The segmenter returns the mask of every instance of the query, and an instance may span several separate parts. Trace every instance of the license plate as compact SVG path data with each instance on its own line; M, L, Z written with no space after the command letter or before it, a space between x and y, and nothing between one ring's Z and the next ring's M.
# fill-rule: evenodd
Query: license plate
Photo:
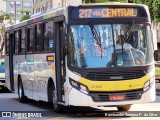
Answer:
M118 101L125 100L125 95L110 95L109 97L110 101Z

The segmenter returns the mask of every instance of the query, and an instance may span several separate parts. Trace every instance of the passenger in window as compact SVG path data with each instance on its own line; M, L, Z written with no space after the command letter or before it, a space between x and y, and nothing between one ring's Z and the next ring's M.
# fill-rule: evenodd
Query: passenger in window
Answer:
M118 38L115 48L116 49L122 49L122 45L124 49L132 49L133 48L130 44L125 42L125 40L124 35L119 35Z

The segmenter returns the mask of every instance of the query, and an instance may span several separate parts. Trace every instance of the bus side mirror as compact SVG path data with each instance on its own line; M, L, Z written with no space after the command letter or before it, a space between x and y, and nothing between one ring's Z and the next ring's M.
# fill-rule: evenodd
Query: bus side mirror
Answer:
M154 53L154 57L155 61L160 61L160 50L155 50Z

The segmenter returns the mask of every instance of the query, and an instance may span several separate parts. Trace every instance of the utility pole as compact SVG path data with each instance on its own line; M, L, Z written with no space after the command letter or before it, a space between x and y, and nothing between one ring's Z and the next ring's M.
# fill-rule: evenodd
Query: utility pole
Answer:
M21 1L22 5L22 11L23 11L23 0ZM23 16L23 12L22 12L22 16Z
M15 18L14 19L16 25L16 13L17 15L16 8L16 1L14 1L14 14L15 12L14 16Z
M16 25L16 14L17 14L16 10L17 12L16 7L16 0L12 1L4 0L3 1L9 2L13 2L14 4L14 21Z

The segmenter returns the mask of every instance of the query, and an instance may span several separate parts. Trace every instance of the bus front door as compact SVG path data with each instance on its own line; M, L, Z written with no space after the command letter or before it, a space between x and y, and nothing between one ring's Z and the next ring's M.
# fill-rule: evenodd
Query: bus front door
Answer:
M9 76L10 82L10 90L13 91L14 91L14 77L13 73L14 75L13 68L13 54L14 40L14 34L9 34L9 69L8 67L9 74L10 78Z
M63 22L57 22L55 25L56 37L55 35L56 41L56 47L55 51L56 55L56 62L55 60L56 64L56 88L58 88L57 91L57 100L58 102L62 102L63 104L64 100L62 98L64 94L63 86L65 79L65 57L64 48L64 44L65 42L63 38L64 38L63 29Z

